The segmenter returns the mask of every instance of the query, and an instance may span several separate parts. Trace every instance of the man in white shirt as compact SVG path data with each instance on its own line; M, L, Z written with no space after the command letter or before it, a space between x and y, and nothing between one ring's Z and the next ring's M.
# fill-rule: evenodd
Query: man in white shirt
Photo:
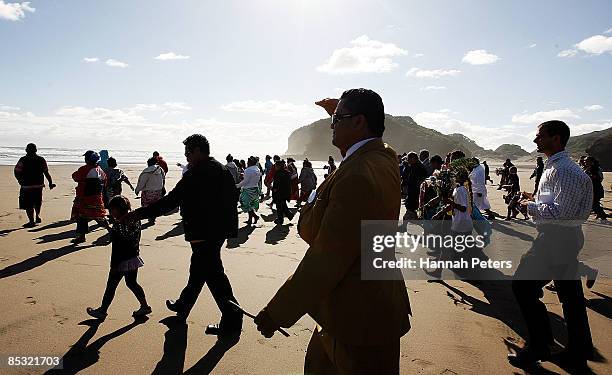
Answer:
M476 165L472 170L469 175L470 180L471 180L474 205L482 212L486 213L490 219L494 219L494 214L490 210L491 207L487 195L487 191L485 183L485 170L484 166L480 164L479 160L477 158L473 158Z
M521 204L526 206L537 225L538 234L530 249L522 258L512 283L513 291L527 325L529 336L528 346L517 353L508 355L510 363L517 367L529 366L541 360L548 360L551 356L549 346L554 341L546 307L540 299L543 295L542 288L553 279L559 300L563 307L563 313L568 332L568 344L565 351L558 356L558 360L563 368L582 371L588 368L586 362L593 355L593 348L581 281L576 278L577 256L584 243L581 225L588 217L591 210L593 189L590 179L575 162L571 160L565 148L570 135L569 127L563 122L555 120L540 124L534 141L537 145L537 150L548 157L535 199L531 197L523 200Z

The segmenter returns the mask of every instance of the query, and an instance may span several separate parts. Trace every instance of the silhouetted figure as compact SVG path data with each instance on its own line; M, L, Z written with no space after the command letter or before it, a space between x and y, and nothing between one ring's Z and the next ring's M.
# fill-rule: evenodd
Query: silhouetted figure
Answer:
M151 313L151 307L148 305L143 288L137 283L138 268L142 267L144 263L139 255L139 245L141 234L140 221L126 221L124 220L131 207L129 200L120 195L114 197L109 201L108 208L114 220L114 224L110 231L110 235L112 244L112 249L110 265L110 270L101 306L95 309L90 307L87 308L87 313L93 317L103 320L106 318L108 309L114 298L116 290L120 281L124 278L127 286L136 297L141 305L139 309L133 312L133 317L141 317Z
M287 206L287 202L290 198L291 194L290 175L286 168L285 162L284 160L280 160L275 163L275 170L272 188L272 195L273 201L277 208L277 218L274 222L279 225L283 225L285 216L291 221L293 218L293 214L291 214Z
M26 146L26 156L21 157L14 168L14 174L20 186L19 203L19 208L26 211L29 221L22 227L30 228L41 222L40 214L42 205L42 193L44 186L44 177L46 177L49 184L49 188L53 189L56 185L52 183L52 178L48 170L47 164L45 159L37 154L37 148L35 144L31 143Z
M239 335L242 327L242 314L234 309L228 301L238 302L233 294L230 283L224 271L221 256L221 248L226 239L236 237L238 230L238 214L236 209L238 196L233 177L227 168L210 156L210 147L207 139L199 134L194 134L184 140L185 152L189 168L178 182L173 190L156 202L146 207L142 207L129 214L131 219L153 218L169 212L180 206L186 241L190 242L192 253L188 282L177 301L167 300L166 305L170 310L176 312L179 317L186 319L194 305L204 285L207 284L222 314L219 325L209 325L205 333L222 336L230 336Z

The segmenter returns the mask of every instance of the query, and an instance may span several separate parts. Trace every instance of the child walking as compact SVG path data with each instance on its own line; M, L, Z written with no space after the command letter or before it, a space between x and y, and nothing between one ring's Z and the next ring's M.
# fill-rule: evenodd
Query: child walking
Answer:
M101 306L97 308L88 307L86 311L90 315L95 318L102 320L106 318L108 309L115 295L115 292L121 279L125 277L126 285L134 294L140 303L140 308L132 313L134 317L140 317L151 313L151 308L147 303L144 291L137 281L138 268L145 265L139 255L139 243L141 235L141 229L139 221L128 222L123 220L131 208L129 200L125 196L117 195L110 200L108 208L115 222L110 232L111 236L112 246L110 270L106 287Z

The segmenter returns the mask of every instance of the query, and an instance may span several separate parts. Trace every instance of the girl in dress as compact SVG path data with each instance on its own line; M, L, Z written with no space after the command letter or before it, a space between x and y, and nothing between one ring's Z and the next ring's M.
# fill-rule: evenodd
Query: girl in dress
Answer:
M140 317L151 313L151 308L147 303L144 291L137 281L138 268L145 265L139 255L139 245L141 234L140 221L124 221L126 215L131 209L130 202L126 197L119 195L112 198L109 203L109 210L115 221L110 233L111 233L112 249L109 275L101 306L97 308L88 307L86 311L90 315L95 318L102 320L106 318L108 309L115 295L115 292L121 279L125 277L127 286L137 298L141 305L139 309L133 312L133 317Z

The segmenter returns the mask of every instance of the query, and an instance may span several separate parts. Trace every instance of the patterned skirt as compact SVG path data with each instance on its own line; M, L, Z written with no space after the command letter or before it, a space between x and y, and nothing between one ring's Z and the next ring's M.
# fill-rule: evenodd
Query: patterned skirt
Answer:
M140 256L136 256L132 258L124 261L123 261L116 266L113 270L113 271L122 272L128 272L133 271L143 266L144 262Z
M239 201L240 199L241 208L243 212L256 211L259 209L259 201L261 190L259 187L253 187L249 188L245 188L241 190Z
M162 190L150 191L146 190L148 191L142 191L141 196L141 207L145 207L161 199L162 195Z

